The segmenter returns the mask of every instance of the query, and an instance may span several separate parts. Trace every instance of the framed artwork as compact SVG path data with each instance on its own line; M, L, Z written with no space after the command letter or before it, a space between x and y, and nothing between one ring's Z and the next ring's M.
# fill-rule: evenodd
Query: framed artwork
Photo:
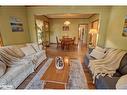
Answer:
M10 17L10 23L12 31L13 32L23 32L23 24L20 18L14 17Z
M125 37L127 37L127 16L125 16L125 18L123 30L122 36Z
M69 31L69 26L63 26L63 31Z

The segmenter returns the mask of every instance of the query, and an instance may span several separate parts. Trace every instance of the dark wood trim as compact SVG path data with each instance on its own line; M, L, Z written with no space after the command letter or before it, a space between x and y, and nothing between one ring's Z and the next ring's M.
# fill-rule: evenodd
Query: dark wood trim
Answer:
M64 13L55 13L57 14L47 14L41 15L47 17L49 19L89 19L98 13L91 13L92 15L86 18L69 18L71 17L65 18L50 18L47 16L45 15L58 15L59 14L60 15ZM70 14L88 14L86 13L69 13ZM65 13L65 14L69 14L67 13ZM38 14L38 16L39 16L39 15Z
M98 21L98 23L99 25L99 19L97 19L91 22L91 28L93 28L93 23ZM97 26L98 26L98 25L97 25Z
M44 17L47 17L49 19L90 19L88 18L49 18L46 16Z
M91 22L92 23L93 23L97 21L99 21L99 19L97 19Z
M92 15L88 18L86 19L89 19L94 16L98 14L94 14Z
M56 43L49 43L52 44L58 44Z

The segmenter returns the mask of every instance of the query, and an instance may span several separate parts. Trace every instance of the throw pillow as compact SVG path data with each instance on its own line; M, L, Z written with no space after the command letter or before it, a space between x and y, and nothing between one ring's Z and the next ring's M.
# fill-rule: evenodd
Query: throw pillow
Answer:
M106 51L106 49L104 48L102 48L98 46L96 46L95 50L97 50L97 51L105 53Z
M39 45L37 43L33 43L32 46L35 50L36 52L40 51Z
M0 62L0 77L3 76L6 70L6 66L1 60Z
M39 45L39 49L42 50L43 46L44 45Z
M25 46L27 47L22 47L21 49L26 56L36 53L36 51L30 46Z
M14 45L13 47L9 48L10 50L14 52L17 56L17 57L21 58L25 56L25 55L20 48L15 47Z
M120 78L117 82L116 85L116 89L127 89L127 75L125 75L121 77Z
M30 46L37 52L40 51L38 43L28 43L25 45Z
M17 57L18 55L14 52L11 50L12 46L6 46L2 48L3 51L9 55L14 56L12 57Z
M97 59L101 59L104 58L105 54L105 53L98 51L95 49L90 53L90 57L91 56Z

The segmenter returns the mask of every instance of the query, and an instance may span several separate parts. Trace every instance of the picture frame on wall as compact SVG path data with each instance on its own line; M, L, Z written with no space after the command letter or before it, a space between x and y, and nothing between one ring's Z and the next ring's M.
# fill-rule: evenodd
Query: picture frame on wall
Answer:
M23 27L23 23L20 18L13 16L11 17L10 18L10 23L12 31L13 32L23 32L24 31Z
M125 16L125 18L123 30L122 36L125 37L127 37L127 16Z
M69 26L65 26L67 25L63 26L63 31L69 31Z

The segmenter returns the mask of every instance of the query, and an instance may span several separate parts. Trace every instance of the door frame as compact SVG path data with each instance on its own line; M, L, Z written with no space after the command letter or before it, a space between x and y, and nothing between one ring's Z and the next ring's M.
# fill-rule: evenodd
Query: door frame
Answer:
M78 24L78 41L80 40L79 36L80 38L79 31L80 33L79 29L80 25L87 25L88 27L88 23L80 23L82 24ZM86 38L86 45L87 43L87 36ZM87 34L87 33L86 32L86 34Z

